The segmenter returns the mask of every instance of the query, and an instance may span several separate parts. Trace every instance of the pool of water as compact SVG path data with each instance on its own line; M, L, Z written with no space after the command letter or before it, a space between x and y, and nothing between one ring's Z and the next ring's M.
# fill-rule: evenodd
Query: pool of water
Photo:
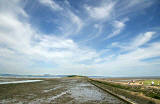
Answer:
M42 80L23 80L19 81L15 81L5 82L0 82L0 84L10 84L23 83L35 82L44 81Z

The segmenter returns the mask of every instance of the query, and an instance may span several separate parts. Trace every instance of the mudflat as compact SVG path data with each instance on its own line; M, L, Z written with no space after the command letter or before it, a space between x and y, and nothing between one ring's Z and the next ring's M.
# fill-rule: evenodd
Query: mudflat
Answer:
M105 92L91 84L84 78L64 78L44 79L37 79L39 78L33 79L18 79L14 78L14 80L12 79L7 78L12 81L16 80L43 80L43 81L23 83L14 83L4 84L0 84L0 103L5 104L22 104L20 103L25 104L126 104L123 101ZM0 78L4 83L4 79L6 81L7 79L3 78Z

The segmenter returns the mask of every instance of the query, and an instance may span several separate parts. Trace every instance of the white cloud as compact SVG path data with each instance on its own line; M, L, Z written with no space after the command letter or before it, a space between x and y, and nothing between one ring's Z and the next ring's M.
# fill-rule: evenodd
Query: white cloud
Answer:
M121 51L126 51L133 50L139 48L144 45L147 45L148 42L152 40L150 39L153 39L153 37L156 33L157 32L150 31L148 32L146 32L138 35L134 38L130 40L126 43L114 42L111 44L110 48L117 47L121 49Z
M83 28L84 24L83 20L81 20L81 18L76 14L74 12L71 8L69 2L70 1L65 0L67 1L64 1L63 7L59 5L53 0L40 0L40 3L49 7L53 10L54 10L53 13L55 10L59 10L60 11L56 12L58 16L59 14L60 18L58 18L56 22L57 22L58 26L57 26L60 31L60 33L61 31L63 35L64 33L66 38L67 37L71 35L75 35L76 34ZM53 22L54 21L55 23L55 20L49 22Z
M126 24L124 23L130 20L127 18L126 18L121 21L117 21L117 20L112 23L113 29L112 33L108 35L105 39L109 39L116 36L121 33L121 32L125 27Z
M137 47L141 46L150 41L155 33L156 32L145 32L147 33L141 34L135 38L131 46L136 48Z
M54 0L40 0L38 1L44 5L48 6L49 7L53 10L63 10L63 8L58 5Z
M2 63L6 65L4 65L7 70L11 70L9 69L15 65L9 63L14 63L18 61L17 65L17 70L21 70L26 69L36 61L48 62L59 65L60 66L62 65L64 69L67 66L75 65L79 63L88 60L90 60L98 55L96 53L94 50L88 48L82 47L75 43L72 39L53 36L54 35L46 35L39 32L34 29L28 22L22 20L24 19L22 17L20 21L18 17L19 14L13 10L11 14L7 11L4 12L6 13L0 14L0 21L2 21L0 24L1 29L0 30L0 45L1 65ZM73 18L73 22L77 23L75 24L80 24L79 22L80 20L76 16L72 14ZM21 6L17 4L16 4L15 6ZM7 61L8 59L8 63L7 65Z
M101 24L94 24L93 27L98 31L93 33L94 34L89 35L87 39L85 40L83 40L83 42L87 42L88 41L96 38L100 36L103 31L103 25Z
M118 17L127 15L131 13L133 14L139 12L140 13L142 13L138 11L142 11L146 8L151 6L154 2L153 1L141 0L123 0L125 1L121 1L117 3L118 5L116 7L116 16ZM135 12L136 11L138 12Z
M113 37L117 35L121 32L125 25L123 22L118 21L114 21L113 26L115 30L114 29L113 33L108 35L107 38L108 39Z
M102 70L112 69L114 71L119 71L125 73L125 69L129 71L130 73L135 71L140 72L144 72L144 75L150 74L152 73L153 75L153 69L157 70L160 65L158 62L159 60L156 59L156 61L154 58L160 57L160 43L158 42L147 43L154 37L155 32L146 32L144 33L139 35L133 39L128 42L129 43L116 42L112 43L110 50L115 47L119 47L121 49L117 52L114 52L114 50L110 52L110 53L115 56L110 58L109 57L107 54L104 58L101 58L101 63L96 63L96 66L100 68L102 68ZM105 60L105 59L109 58L109 61ZM145 47L141 47L144 45L145 45ZM139 75L143 75L142 73ZM160 73L158 73L155 75L159 74L160 74ZM106 68L108 69L105 69Z
M8 15L9 15L9 14L13 16L16 16L18 13L18 16L28 17L27 13L23 10L23 6L25 6L20 4L22 3L21 0L15 0L11 1L5 0L1 0L0 3L0 14L6 13L6 10ZM6 6L7 4L7 8Z
M73 23L77 25L77 28L75 32L79 32L83 26L85 24L83 22L79 17L69 10L68 11L69 18L72 22Z
M67 21L64 21L64 24L61 24L64 26L59 27L62 31L66 30L65 33L67 36L73 34L74 32L74 34L79 32L83 26L84 24L82 20L74 13L70 10L68 6L70 6L69 2L67 1L65 1L65 2L67 6L68 7L62 7L59 5L53 0L40 0L40 4L41 3L49 7L54 10L65 10L63 11L62 11L59 13L63 15L61 16L67 17ZM65 23L68 22L68 20L72 21L69 23ZM62 22L62 21L63 20L59 21ZM66 28L68 29L65 29Z
M146 59L155 57L160 56L160 52L159 54L160 50L160 43L155 43L157 42L153 43L149 45L147 46L149 47L143 48L137 48L134 50L126 54L122 55L121 55L118 57L120 61L121 60L127 60L125 61L131 60L131 61L135 60L140 61Z
M63 11L61 11L60 16L64 18L59 19L58 22L59 20L58 28L65 38L66 37L72 36L78 34L83 28L85 24L84 20L83 20L76 14L68 8L67 8Z
M18 2L12 3L6 1L10 7L4 6L0 6L0 39L0 67L4 70L0 72L8 72L12 73L13 72L17 73L36 72L38 73L43 72L50 72L51 69L53 73L67 74L70 73L78 74L77 73L83 74L87 74L91 73L103 75L119 70L127 69L135 66L144 68L149 64L150 68L157 67L152 65L147 62L141 61L149 58L160 57L160 43L156 42L149 44L144 48L141 47L150 41L155 33L156 32L147 32L138 36L129 43L129 47L132 47L132 50L130 52L122 54L116 54L109 51L103 50L98 52L94 49L92 49L87 46L85 47L78 44L70 38L58 37L54 35L50 34L51 35L41 33L35 30L33 26L27 21L23 21L28 18L29 18L21 6ZM65 17L70 18L69 25L73 30L77 29L77 31L81 30L84 24L82 20L75 14L69 10L68 15ZM91 7L95 8L89 12L95 12L95 15L101 15L97 18L92 14L91 18L100 19L104 19L109 18L110 13L103 15L103 12L106 10L110 11L113 5L109 7L104 7L104 10L100 7ZM126 20L120 21L114 21L112 25L113 25L115 31L116 31L112 37L117 35L124 29ZM42 62L41 65L44 63L49 64L53 64L54 68L46 69L40 68L38 61ZM121 45L122 49L129 48L125 45L117 43L114 43L113 46ZM95 28L101 30L100 24L96 24L98 25L94 25ZM38 67L39 66L35 72L33 67L35 63ZM20 14L24 18L19 19ZM18 9L12 9L12 7L16 7ZM55 5L51 3L46 5ZM100 14L96 13L101 10ZM10 9L4 9L8 7ZM156 65L157 65L158 61L156 61ZM54 2L53 0L49 2ZM51 6L52 10L54 8ZM151 63L154 64L154 61Z
M134 50L127 52L120 54L111 53L116 56L112 57L109 58L108 55L103 58L98 59L94 60L100 62L101 63L96 63L92 66L95 67L98 69L101 69L102 72L106 72L106 74L108 69L108 73L112 73L111 74L118 72L118 71L123 73L120 73L120 75L126 74L127 75L131 74L131 76L135 76L130 73L134 73L135 72L133 71L139 72L141 76L143 75L147 75L151 74L151 75L153 74L153 70L155 70L159 69L160 63L157 62L160 60L153 60L147 61L148 59L157 58L155 57L160 57L160 44L159 42L155 42L150 44L146 47L144 48L135 48ZM158 75L160 74L160 73L155 74ZM135 73L137 76L138 74ZM106 59L108 58L109 60Z
M111 14L112 10L113 11L115 3L111 2L110 3L106 3L98 7L89 6L85 5L85 9L86 9L90 17L91 17L98 20L102 19L106 19L110 18Z

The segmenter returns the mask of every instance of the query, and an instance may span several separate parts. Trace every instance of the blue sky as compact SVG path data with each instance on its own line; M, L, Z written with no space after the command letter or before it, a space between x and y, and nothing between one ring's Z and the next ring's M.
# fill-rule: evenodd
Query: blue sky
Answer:
M77 0L11 0L1 0L0 3L0 73L29 74L67 74L90 75L119 76L160 76L160 9L160 0Z

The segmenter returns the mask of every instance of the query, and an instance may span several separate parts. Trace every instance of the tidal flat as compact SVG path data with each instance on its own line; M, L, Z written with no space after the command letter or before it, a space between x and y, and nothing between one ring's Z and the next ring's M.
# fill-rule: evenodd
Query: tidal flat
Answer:
M88 82L86 78L55 78L51 79L43 78L5 78L1 77L0 80L4 82L3 83L10 81L10 82L15 81L35 80L39 80L38 81L25 83L16 83L0 84L0 104L125 104L127 103L118 98L113 96L106 92L96 87L90 83Z

